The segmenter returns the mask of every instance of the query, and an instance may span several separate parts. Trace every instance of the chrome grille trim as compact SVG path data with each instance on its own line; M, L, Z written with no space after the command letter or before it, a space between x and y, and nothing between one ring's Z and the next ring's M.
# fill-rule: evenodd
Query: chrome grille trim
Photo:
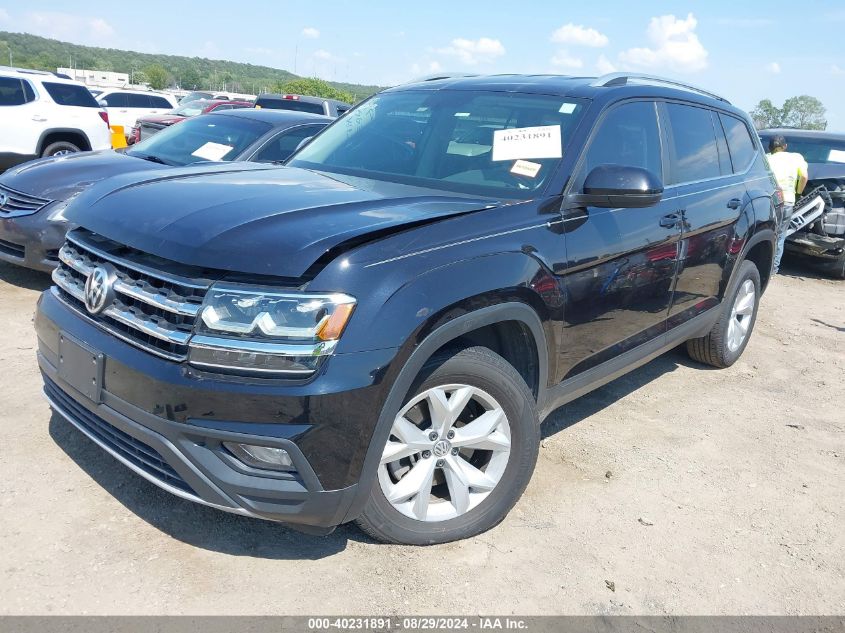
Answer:
M150 276L165 282L203 291L207 290L209 284L200 284L190 279L174 275L117 257L104 251L96 246L89 243L76 232L67 233L67 241L84 250L86 250L103 259L107 260L115 264L135 271L144 275Z
M138 331L161 340L179 345L186 345L192 333L161 326L158 322L148 319L139 318L131 309L112 304L104 309L101 314ZM52 274L52 279L56 285L77 300L84 303L84 284L70 276L61 267L57 267Z
M129 284L119 278L113 285L115 291L135 299L153 307L184 316L196 317L201 308L201 304L175 300L160 293L149 292L137 284ZM59 260L86 277L94 270L89 258L71 248L66 244L59 250ZM122 261L120 265L125 265Z
M14 190L4 185L0 185L0 191L7 197L7 201L0 209L0 217L4 218L17 217L34 214L52 202L52 200L35 196Z

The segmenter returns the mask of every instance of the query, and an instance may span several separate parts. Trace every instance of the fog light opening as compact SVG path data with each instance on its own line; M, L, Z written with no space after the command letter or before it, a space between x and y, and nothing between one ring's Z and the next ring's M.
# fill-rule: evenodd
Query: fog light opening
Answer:
M231 442L223 442L223 446L227 449L238 459L245 464L255 468L282 471L289 471L294 469L292 460L288 452L283 449L274 447L255 445Z

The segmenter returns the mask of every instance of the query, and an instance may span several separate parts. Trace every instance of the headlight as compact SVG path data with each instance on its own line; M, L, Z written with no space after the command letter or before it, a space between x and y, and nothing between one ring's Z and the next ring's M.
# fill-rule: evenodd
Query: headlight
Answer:
M218 285L211 288L205 298L196 335L191 339L189 361L196 366L260 375L275 374L307 374L315 371L324 357L332 353L355 307L355 299L342 294L287 293L269 290Z
M68 199L55 203L49 210L49 221L54 222L66 223L67 219L65 215L65 212L69 205L81 192L75 192Z

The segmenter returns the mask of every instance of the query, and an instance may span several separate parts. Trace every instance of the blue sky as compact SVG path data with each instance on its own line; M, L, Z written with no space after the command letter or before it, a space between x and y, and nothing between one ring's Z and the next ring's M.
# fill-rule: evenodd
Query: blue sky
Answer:
M278 67L331 80L389 85L440 70L482 72L555 72L565 74L593 75L612 70L635 70L684 79L720 93L747 110L765 96L779 104L789 96L808 93L821 99L828 110L829 129L845 131L845 2L809 0L674 2L604 0L591 2L531 1L408 2L325 0L319 4L274 0L182 2L164 1L84 3L72 1L0 0L0 30L22 31L83 44L234 60Z

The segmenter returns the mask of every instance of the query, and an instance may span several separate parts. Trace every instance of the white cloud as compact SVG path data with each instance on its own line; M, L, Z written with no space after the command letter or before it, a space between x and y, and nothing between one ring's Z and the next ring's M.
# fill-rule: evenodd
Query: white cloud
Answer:
M48 11L28 12L15 20L17 29L26 32L31 32L40 36L67 41L71 41L94 46L113 46L119 43L114 27L104 19L100 17ZM0 16L0 21L10 20L9 14L4 11Z
M616 66L603 54L599 56L599 57L596 63L596 67L600 75L612 73L617 71Z
M558 43L581 46L592 47L603 47L607 45L609 41L607 36L592 28L588 28L581 25L576 25L572 23L568 23L555 30L551 37L551 41Z
M771 62L765 66L766 71L772 74L781 74L781 69L780 64L776 62Z
M475 40L471 40L463 38L459 38L453 39L450 46L437 50L441 54L457 58L463 65L472 66L482 63L488 63L505 54L505 49L499 40L485 37Z
M572 56L565 50L560 50L552 57L551 62L552 65L559 68L570 69L579 69L583 67L583 60L577 57Z
M314 39L319 38L321 32L317 29L312 27L307 27L302 29L301 34L304 37Z
M673 15L654 17L650 20L647 35L652 47L632 48L619 54L619 59L623 64L634 67L651 68L664 68L680 72L690 72L702 70L707 67L708 52L701 43L696 33L697 21L691 12L686 19L679 19Z

